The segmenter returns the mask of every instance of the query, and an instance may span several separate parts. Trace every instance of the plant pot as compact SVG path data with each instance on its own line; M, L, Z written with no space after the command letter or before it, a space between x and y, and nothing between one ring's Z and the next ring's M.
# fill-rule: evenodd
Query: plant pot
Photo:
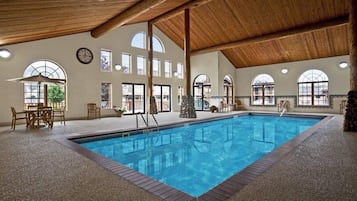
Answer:
M122 117L123 112L119 111L115 112L117 113L117 117Z

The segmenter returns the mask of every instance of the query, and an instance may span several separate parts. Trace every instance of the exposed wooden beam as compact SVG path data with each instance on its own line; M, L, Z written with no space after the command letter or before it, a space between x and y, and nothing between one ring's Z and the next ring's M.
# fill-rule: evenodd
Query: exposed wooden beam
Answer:
M217 45L200 49L199 49L192 51L192 55L194 55L211 52L234 48L245 45L256 43L269 42L267 41L275 40L299 34L311 32L332 27L339 26L347 25L349 21L348 16L344 16L342 17L333 19L300 27L293 29L286 30L272 33L256 37L249 38L241 40L231 42Z
M350 24L349 28L350 34L350 52L350 90L352 91L356 91L357 93L357 17L357 0L350 0L351 7L350 14ZM357 113L356 116L357 118Z
M189 9L185 9L184 12L185 23L184 27L185 27L184 46L184 56L185 72L185 76L186 82L185 84L186 88L186 92L188 96L191 95L191 67L190 63L191 55L190 36L190 11Z
M134 18L148 11L152 8L162 3L167 0L143 0L121 13L120 13L109 20L107 21L95 28L91 31L91 35L95 38L97 38L110 31L125 24Z
M153 24L149 22L148 25L148 33L147 38L148 44L148 53L147 68L148 86L148 95L149 99L152 95L153 89L153 52Z
M159 22L163 20L166 20L179 14L185 10L186 9L192 8L194 7L198 7L211 1L213 0L193 0L171 10L151 20L150 21L154 24Z

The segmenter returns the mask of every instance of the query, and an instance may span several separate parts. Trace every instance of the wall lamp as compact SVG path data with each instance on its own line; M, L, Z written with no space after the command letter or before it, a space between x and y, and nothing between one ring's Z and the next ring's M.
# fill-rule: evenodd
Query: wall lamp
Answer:
M340 68L344 68L348 67L348 63L345 61L343 61L338 64L338 65Z
M119 64L115 64L114 66L115 70L120 71L122 68L123 67Z
M178 72L175 71L174 73L174 77L178 77Z
M10 57L11 56L11 52L7 49L3 48L4 49L0 49L0 57L5 59Z
M281 69L281 73L285 74L288 73L288 69L284 68L285 69Z

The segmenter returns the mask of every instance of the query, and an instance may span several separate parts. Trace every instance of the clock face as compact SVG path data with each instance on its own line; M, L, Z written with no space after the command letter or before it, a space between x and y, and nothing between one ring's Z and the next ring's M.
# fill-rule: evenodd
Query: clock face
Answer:
M87 48L79 48L77 51L76 55L78 60L82 63L84 64L88 64L92 62L93 58L93 53Z

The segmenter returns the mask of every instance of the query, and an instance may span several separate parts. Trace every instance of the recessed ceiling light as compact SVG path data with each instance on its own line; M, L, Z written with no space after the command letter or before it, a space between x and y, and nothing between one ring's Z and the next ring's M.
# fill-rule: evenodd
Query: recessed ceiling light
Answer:
M339 67L341 68L345 68L348 67L348 63L344 61L343 61L339 63Z
M11 55L10 51L7 49L0 49L0 57L5 58L9 58Z
M288 69L284 69L286 68L282 69L281 68L281 73L285 74L288 73Z

